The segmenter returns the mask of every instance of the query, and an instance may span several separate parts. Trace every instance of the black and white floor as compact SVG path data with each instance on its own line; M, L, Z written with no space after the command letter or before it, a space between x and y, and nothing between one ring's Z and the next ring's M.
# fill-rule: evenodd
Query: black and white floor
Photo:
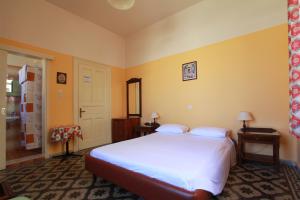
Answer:
M64 200L89 199L118 200L141 200L143 199L111 183L99 178L94 182L91 174L84 169L84 161L83 157L76 157L63 160L55 158L24 166L0 171L0 182L4 181L10 185L14 193L18 196L25 196L31 199L46 200ZM252 200L262 199L287 200L300 200L300 174L296 168L285 165L281 165L280 172L274 171L272 167L256 164L245 164L242 166L235 166L231 171L226 185L222 194L211 198L214 199L222 199L233 200L237 199Z

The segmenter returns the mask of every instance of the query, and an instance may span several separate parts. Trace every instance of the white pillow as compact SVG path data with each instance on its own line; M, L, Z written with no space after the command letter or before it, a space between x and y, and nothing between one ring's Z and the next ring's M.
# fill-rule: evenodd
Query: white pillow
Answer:
M202 136L218 138L223 138L227 137L228 133L228 130L225 128L209 127L195 127L197 128L193 128L190 132L190 134Z
M187 132L190 129L187 126L179 124L164 124L162 125L155 130L155 131L163 133L173 133L178 134Z

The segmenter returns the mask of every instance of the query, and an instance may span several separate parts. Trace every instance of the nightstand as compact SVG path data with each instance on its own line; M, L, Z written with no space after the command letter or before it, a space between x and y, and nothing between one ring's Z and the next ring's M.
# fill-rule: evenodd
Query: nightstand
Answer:
M136 129L136 133L137 131L136 135L138 136L142 136L153 133L157 127L152 126L140 125L142 126L137 126Z
M245 132L239 131L238 134L238 163L241 164L244 160L251 161L256 161L266 163L273 164L276 169L279 169L279 148L280 142L279 144L280 134L276 131L271 133L259 132ZM246 143L268 144L273 146L273 156L250 153L245 152L245 143Z

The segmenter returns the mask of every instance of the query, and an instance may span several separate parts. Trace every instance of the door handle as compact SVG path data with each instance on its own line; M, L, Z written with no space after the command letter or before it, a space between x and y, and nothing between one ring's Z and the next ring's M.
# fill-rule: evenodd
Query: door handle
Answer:
M80 118L82 118L82 113L87 112L81 109L83 108L80 108Z
M1 114L5 116L6 114L6 109L7 108L3 107L1 109Z

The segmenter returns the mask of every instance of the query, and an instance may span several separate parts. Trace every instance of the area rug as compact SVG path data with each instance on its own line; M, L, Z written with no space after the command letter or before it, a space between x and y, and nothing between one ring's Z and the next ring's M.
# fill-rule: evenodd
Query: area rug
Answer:
M55 158L42 161L41 162L11 169L0 171L0 182L4 181L9 184L15 195L28 197L34 200L76 200L82 199L123 200L141 200L143 199L125 190L120 187L100 178L94 181L92 175L84 169L84 161L83 157L72 157L74 158L63 159ZM226 186L221 194L211 199L220 199L233 200L237 199L252 200L260 199L291 200L300 200L300 175L296 168L285 165L281 165L279 172L275 171L272 167L251 163L240 166L235 166L231 171Z

